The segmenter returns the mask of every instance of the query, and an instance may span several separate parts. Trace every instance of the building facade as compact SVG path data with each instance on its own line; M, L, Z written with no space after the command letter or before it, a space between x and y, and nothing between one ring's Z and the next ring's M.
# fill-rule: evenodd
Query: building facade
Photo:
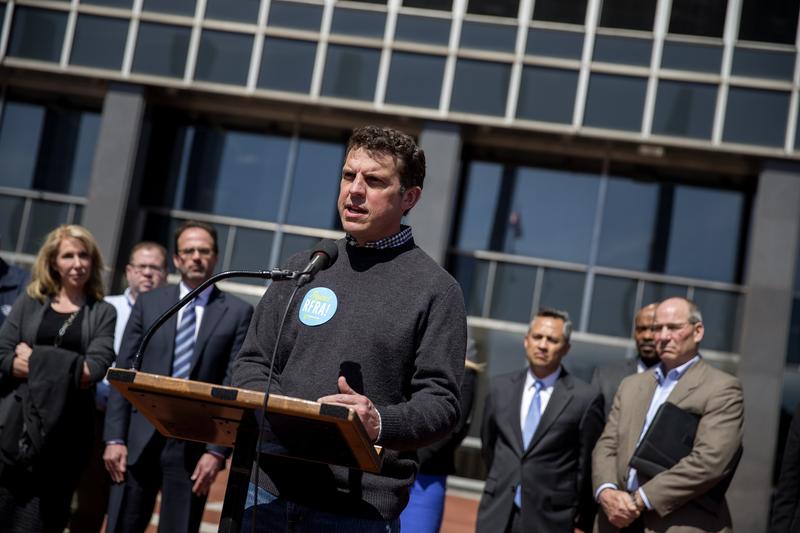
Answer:
M489 377L524 365L521 340L534 309L548 305L568 310L577 326L567 368L587 380L595 366L633 355L632 318L639 306L673 295L689 296L703 308L707 329L703 354L714 364L741 377L746 395L745 455L729 495L737 529L756 532L765 528L780 442L780 420L800 399L800 181L798 0L394 0L382 1L282 0L6 0L0 2L0 250L6 260L30 265L43 235L58 223L79 222L92 229L113 269L109 279L118 288L130 245L145 237L170 245L171 231L182 220L193 217L214 223L220 234L221 269L270 268L323 237L342 236L334 202L346 138L353 127L368 123L389 124L415 135L426 150L429 169L423 199L408 218L418 242L462 283L471 331L487 364L479 394ZM476 426L460 454L458 487L479 490L482 475ZM255 303L264 286L242 280L225 286Z

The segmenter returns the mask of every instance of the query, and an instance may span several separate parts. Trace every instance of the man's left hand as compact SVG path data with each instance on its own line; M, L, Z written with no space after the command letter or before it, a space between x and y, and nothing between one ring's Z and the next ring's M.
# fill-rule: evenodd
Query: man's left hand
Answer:
M380 427L380 416L373 404L366 396L357 393L349 386L344 376L340 376L337 383L340 394L326 396L318 399L319 403L338 405L352 409L356 412L372 442L376 441L379 435Z
M218 473L222 468L224 459L210 453L205 452L198 461L191 478L194 483L191 491L198 496L207 496L211 486L215 479Z

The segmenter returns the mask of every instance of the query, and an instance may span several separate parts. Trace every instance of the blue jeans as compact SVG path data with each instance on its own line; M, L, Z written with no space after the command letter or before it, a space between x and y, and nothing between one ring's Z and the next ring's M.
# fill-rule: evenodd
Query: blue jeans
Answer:
M258 505L255 507L256 493L256 486L251 483L248 490L240 533L251 533L255 508L256 533L311 533L315 532L338 533L400 533L399 519L389 521L345 516L323 512L282 499L258 486Z
M443 516L446 493L446 475L432 475L419 473L411 489L409 503L400 516L401 527L403 531L414 533L439 533Z

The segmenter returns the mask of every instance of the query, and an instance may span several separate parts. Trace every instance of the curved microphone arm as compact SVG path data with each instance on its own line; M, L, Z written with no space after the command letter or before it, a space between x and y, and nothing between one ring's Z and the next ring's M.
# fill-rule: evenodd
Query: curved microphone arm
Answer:
M296 279L302 272L277 269L273 269L268 271L250 271L238 270L222 272L212 276L190 292L160 316L152 326L147 331L142 339L131 366L131 369L138 371L141 364L142 355L154 333L168 320L184 306L201 292L211 285L219 281L233 277L248 278L270 279L276 281L292 279Z

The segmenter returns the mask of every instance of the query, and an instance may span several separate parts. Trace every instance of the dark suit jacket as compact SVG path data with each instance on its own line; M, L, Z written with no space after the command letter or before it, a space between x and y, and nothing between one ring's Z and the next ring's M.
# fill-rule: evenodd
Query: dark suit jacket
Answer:
M511 513L515 488L522 481L522 499L521 518L523 531L572 532L575 526L590 528L595 508L591 492L590 465L591 452L602 429L602 397L594 387L568 374L563 368L540 422L527 450L522 450L522 433L520 425L520 409L527 368L519 371L497 377L492 382L485 409L482 430L482 448L488 474L478 513L477 531L485 533L503 532Z
M591 378L591 383L597 387L603 395L604 403L604 416L606 419L613 403L613 399L620 384L623 379L628 376L637 373L637 366L639 359L638 358L630 359L600 367L596 367Z
M229 368L245 337L252 314L252 307L244 301L214 288L205 308L195 345L195 355L189 379L206 382L228 384L230 376ZM116 440L126 442L128 449L128 464L135 464L155 432L155 428L112 387L109 398L105 422L104 438L106 442ZM162 313L179 300L179 286L167 286L142 294L137 299L126 327L118 358L117 367L129 368L144 334ZM141 371L167 376L171 374L177 318L176 314L154 334L142 357ZM206 448L201 444L187 445L187 464L196 461Z
M800 471L800 404L797 409L792 419L784 450L780 476L773 504L770 533L792 533L800 531Z

